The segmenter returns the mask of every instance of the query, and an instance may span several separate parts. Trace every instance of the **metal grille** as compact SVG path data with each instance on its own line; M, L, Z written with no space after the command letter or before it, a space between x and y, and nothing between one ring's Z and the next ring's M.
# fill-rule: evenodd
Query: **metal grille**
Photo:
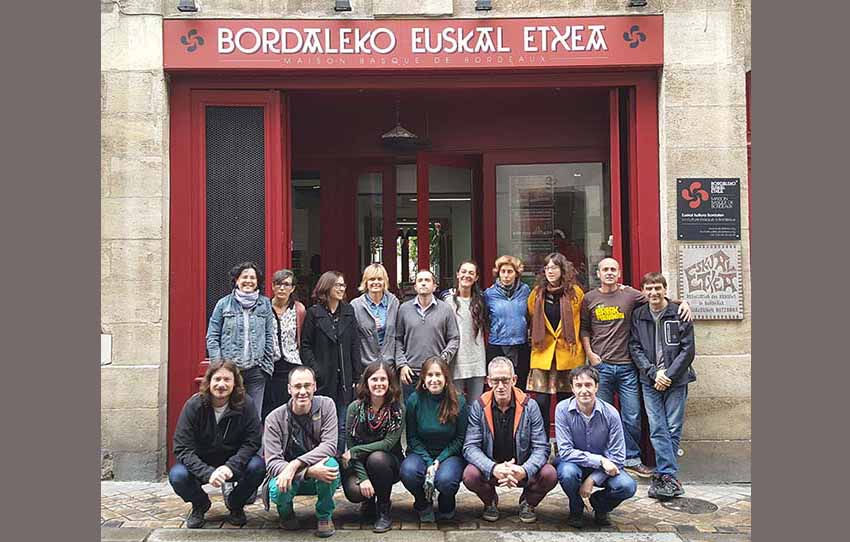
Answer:
M264 111L262 107L211 107L206 107L206 163L207 167L206 190L206 266L207 320L211 314L216 302L230 291L229 270L242 261L255 261L261 269L265 269L265 167L264 144Z

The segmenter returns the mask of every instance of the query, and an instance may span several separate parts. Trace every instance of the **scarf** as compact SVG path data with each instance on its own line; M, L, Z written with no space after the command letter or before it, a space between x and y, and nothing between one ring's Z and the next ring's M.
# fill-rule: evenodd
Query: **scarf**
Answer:
M509 300L517 290L519 281L516 278L510 286L504 286L501 280L497 279L496 283L498 287L505 295Z
M233 290L233 292L235 298L239 303L243 309L250 309L254 307L257 303L259 298L259 290L255 291L249 294L246 294L237 288Z
M541 350L545 347L545 338L547 331L546 329L544 305L546 292L555 295L560 295L561 327L562 333L561 337L567 344L574 353L576 350L576 340L573 319L572 306L570 296L565 292L563 286L555 287L548 286L544 292L541 287L536 288L536 296L533 315L532 316L532 345L534 349Z
M389 405L385 402L375 414L371 412L366 401L362 400L357 403L357 409L350 432L356 444L375 442L383 439L387 433L399 430L402 424L402 412L399 404Z

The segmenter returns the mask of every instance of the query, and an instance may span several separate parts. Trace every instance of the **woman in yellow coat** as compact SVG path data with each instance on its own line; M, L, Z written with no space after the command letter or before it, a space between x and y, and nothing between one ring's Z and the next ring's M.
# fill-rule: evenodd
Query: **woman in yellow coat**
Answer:
M530 372L526 390L533 392L543 417L547 435L550 431L550 412L551 396L556 394L558 402L570 395L569 370L585 363L585 353L579 337L580 319L580 308L584 293L577 284L575 267L562 254L555 252L546 257L543 269L538 275L537 283L528 300L528 311L531 318L531 345Z

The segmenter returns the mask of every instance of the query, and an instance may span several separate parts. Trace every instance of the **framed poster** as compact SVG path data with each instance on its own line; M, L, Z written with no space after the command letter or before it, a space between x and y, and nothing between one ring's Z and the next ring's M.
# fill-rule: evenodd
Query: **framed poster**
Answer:
M740 247L736 244L706 243L708 244L684 244L679 247L678 288L679 299L687 300L691 307L694 319L718 320L723 319L744 319L743 305L742 276Z
M677 178L677 240L741 240L740 178Z

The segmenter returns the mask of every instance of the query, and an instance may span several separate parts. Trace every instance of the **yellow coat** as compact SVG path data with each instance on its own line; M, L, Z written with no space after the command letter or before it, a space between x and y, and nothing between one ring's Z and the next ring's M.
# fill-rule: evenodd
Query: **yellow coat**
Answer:
M531 349L530 368L535 369L550 370L553 354L557 360L557 370L570 370L585 363L585 353L580 338L580 308L584 293L578 285L574 286L577 296L572 302L573 325L576 339L575 351L571 351L562 334L563 321L560 322L557 329L553 330L547 318L544 317L547 332L545 338L545 347L541 350L535 349L533 345ZM528 299L528 312L532 319L536 298L537 291L535 287Z

